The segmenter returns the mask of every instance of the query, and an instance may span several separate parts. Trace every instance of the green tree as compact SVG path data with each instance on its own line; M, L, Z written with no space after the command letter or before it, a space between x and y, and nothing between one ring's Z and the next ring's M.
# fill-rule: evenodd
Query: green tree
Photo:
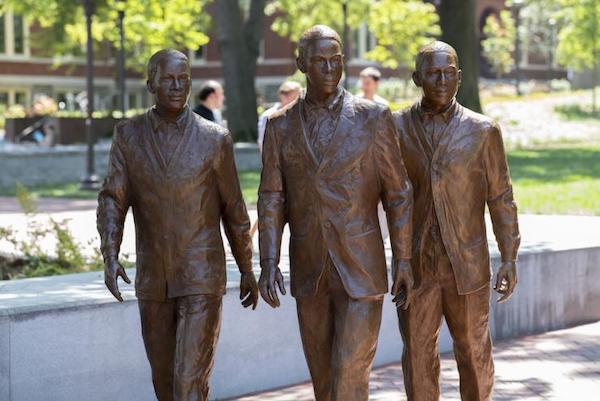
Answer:
M510 72L514 65L514 58L516 31L514 21L509 10L502 10L498 16L493 14L486 19L486 23L484 27L484 33L486 37L482 42L483 53L490 65L497 78Z
M463 73L463 77L461 86L457 96L458 101L465 106L476 111L481 111L481 105L479 95L478 81L479 75L479 45L477 32L475 24L475 0L442 0L438 9L440 17L440 24L442 31L441 40L453 46L457 52Z
M557 50L557 57L559 62L563 65L571 67L578 71L589 69L593 70L592 110L595 114L597 108L596 91L596 87L598 84L598 70L600 46L600 0L556 0L561 7L559 15L562 19L563 24L558 36L559 43Z
M387 67L396 68L401 65L412 66L419 48L441 33L438 23L438 18L434 6L419 0L308 0L304 1L290 0L276 0L267 5L267 13L277 15L271 28L278 34L296 42L305 30L316 24L327 24L343 35L344 27L344 4L346 8L346 25L348 29L356 29L366 21L370 30L376 39L377 43L374 49L367 53L366 57L378 62Z
M220 49L224 76L228 127L236 140L254 141L257 135L257 124L258 118L255 83L256 65L263 30L266 0L217 0L215 16L217 28L217 39Z
M271 28L281 36L288 37L291 41L297 42L304 31L312 26L316 24L324 24L329 26L336 30L341 36L344 26L343 5L347 4L347 23L349 28L356 28L362 23L369 12L373 2L372 0L276 0L269 3L266 7L266 12L269 16L275 14L277 17L273 23Z
M367 54L368 58L380 62L383 66L395 69L401 65L413 67L416 56L421 47L440 35L439 18L433 5L417 0L382 0L375 3L371 8L368 20L370 30L377 39L377 43L374 49Z
M162 48L186 48L195 49L208 42L208 36L204 33L208 26L210 19L203 11L208 0L168 0L97 0L93 23L93 35L98 49L102 50L108 43L118 48L119 34L117 23L117 14L120 7L125 10L124 26L127 67L143 71L147 61L151 54ZM84 52L86 40L85 19L81 0L0 0L0 9L4 11L10 9L26 18L29 22L38 24L42 29L33 35L31 42L33 47L44 54L56 56L80 55Z

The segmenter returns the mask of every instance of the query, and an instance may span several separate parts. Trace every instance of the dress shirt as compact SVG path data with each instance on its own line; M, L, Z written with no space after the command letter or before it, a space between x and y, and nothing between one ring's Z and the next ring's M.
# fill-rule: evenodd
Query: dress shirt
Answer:
M311 147L318 161L320 161L328 146L337 127L343 103L344 91L339 87L336 93L332 95L323 103L318 103L306 96L303 101L304 103L303 117L306 125L306 130Z

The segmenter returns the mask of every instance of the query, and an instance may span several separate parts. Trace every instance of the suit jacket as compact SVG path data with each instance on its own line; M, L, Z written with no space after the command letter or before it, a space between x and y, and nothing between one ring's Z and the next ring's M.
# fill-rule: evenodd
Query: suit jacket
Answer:
M225 255L220 230L221 218L240 271L251 271L252 248L249 233L250 223L240 189L234 158L232 138L225 129L200 117L186 107L181 122L181 139L170 161L165 161L158 146L153 125L158 124L154 110L116 125L110 156L108 173L98 197L97 224L101 239L101 247L104 259L117 258L122 237L123 225L128 208L132 206L136 230L136 252L137 258L136 293L139 298L154 300L197 294L224 294L226 285Z
M417 285L420 279L422 253L427 246L425 232L429 229L428 218L432 215L430 207L435 207L442 239L453 268L459 293L464 294L473 292L490 283L490 267L484 215L486 203L490 212L495 234L503 261L516 260L520 239L517 218L517 209L513 197L513 192L500 129L494 121L463 107L456 103L453 113L435 151L425 132L420 119L420 106L418 102L409 109L393 114L398 129L405 165L414 188L414 195L413 268Z
M394 259L407 259L411 257L412 189L405 170L391 113L388 108L355 97L345 91L339 122L320 163L315 157L304 128L302 110L305 100L300 99L271 116L267 124L263 153L263 166L258 203L261 264L279 261L282 230L286 222L290 224L291 236L290 242L291 288L293 296L309 296L315 294L319 278L329 256L338 271L347 293L354 298L381 295L387 291L387 271L383 244L377 216L377 204L381 200L387 213Z

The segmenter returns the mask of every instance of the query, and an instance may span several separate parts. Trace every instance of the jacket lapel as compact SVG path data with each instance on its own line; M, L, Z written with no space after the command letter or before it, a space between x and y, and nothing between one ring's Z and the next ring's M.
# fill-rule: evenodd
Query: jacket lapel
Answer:
M347 136L348 132L352 129L354 116L354 109L353 96L348 92L344 90L342 109L340 115L340 116L330 142L326 149L320 162L318 170L321 171L330 162L334 159L337 151L341 146Z
M431 140L427 134L422 124L418 109L416 105L411 108L411 119L416 131L417 139L421 146L428 159L431 160L434 152Z
M456 128L460 121L462 116L463 109L461 105L457 103L454 114L451 119L451 121L447 124L445 129L441 136L440 142L436 148L432 158L438 159L443 158L447 152L453 140L457 140L459 136L448 134L454 132L460 132Z
M182 144L187 142L189 138L191 129L189 129L190 121L195 117L189 114L193 112L188 107L186 110L186 114L187 114L184 118L183 128L183 132L179 135L180 137L177 145L170 159L166 164L166 169L168 170L172 168L177 162L181 153L182 149Z
M161 152L160 151L152 125L149 114L153 110L149 110L145 117L145 124L146 126L144 131L146 132L148 137L146 142L149 142L151 149L152 147L152 152L147 152L148 154L153 153L154 159L158 164L163 172L166 172L167 168L167 164Z
M318 167L319 161L316 156L314 152L310 143L309 137L306 124L304 117L304 98L299 98L298 102L297 113L291 113L292 118L296 118L300 120L300 122L303 140L300 142L303 142L303 146L301 146L305 151L309 157L312 161L315 167ZM292 127L297 126L296 121L292 121L290 125Z

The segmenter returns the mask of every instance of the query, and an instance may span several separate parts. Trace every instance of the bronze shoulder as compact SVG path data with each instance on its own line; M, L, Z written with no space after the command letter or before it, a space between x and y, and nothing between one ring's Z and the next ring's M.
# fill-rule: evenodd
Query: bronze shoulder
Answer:
M268 116L268 121L273 120L277 120L279 121L284 119L288 117L291 113L298 112L298 105L299 99L297 99L287 105Z
M499 131L500 130L499 126L497 122L491 118L482 114L469 109L462 106L462 120L467 123L475 127L478 131L487 132Z
M141 114L131 118L120 120L115 126L114 131L113 140L118 140L123 142L128 143L143 133L146 128L145 121L146 117L146 113Z

